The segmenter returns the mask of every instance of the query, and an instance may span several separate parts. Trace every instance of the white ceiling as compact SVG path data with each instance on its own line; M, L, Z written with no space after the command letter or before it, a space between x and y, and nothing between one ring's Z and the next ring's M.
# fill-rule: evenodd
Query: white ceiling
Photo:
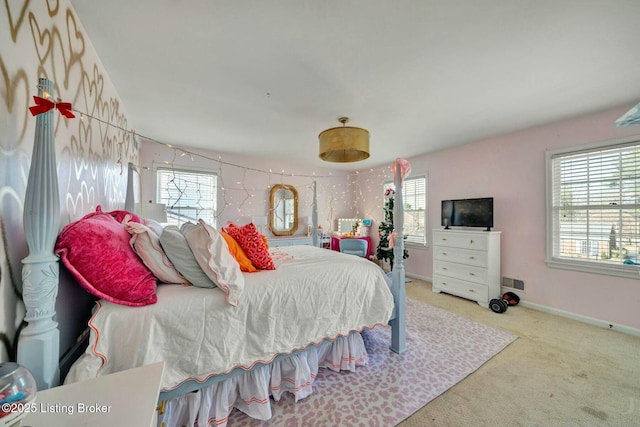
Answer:
M407 157L508 132L640 101L640 0L324 0L134 0L70 0L120 96L130 121L139 133L165 143L224 152L273 157L318 166L359 169L381 165L399 156ZM371 158L343 166L318 160L318 133L336 125L339 116L351 117L350 125L367 128L371 133Z

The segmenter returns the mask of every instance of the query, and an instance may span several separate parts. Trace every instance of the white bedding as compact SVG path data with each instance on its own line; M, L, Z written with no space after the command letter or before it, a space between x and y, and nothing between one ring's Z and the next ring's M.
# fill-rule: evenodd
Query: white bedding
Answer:
M270 362L279 354L305 348L310 344L347 335L351 331L387 324L393 309L393 299L385 274L376 264L359 257L309 246L289 246L272 251L277 270L244 274L245 286L237 308L227 304L222 290L172 285L159 285L157 304L141 307L126 307L102 301L90 321L91 331L90 341L85 353L73 366L66 379L67 384L164 360L165 368L162 383L163 391L170 390L189 380L203 381L213 375L228 373L236 367L249 369L257 362Z

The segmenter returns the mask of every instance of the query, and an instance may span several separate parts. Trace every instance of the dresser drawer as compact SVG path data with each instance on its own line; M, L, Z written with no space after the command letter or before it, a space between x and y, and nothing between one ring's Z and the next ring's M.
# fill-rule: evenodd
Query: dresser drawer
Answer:
M434 273L457 278L472 282L483 283L487 283L487 269L470 265L459 264L451 262L436 260L434 264Z
M436 275L434 278L433 289L452 294L476 301L486 302L489 298L489 294L488 287L485 285L469 282L464 280L451 277Z
M485 268L488 266L488 256L487 252L466 249L462 249L453 247L438 246L434 248L434 258L437 260L460 263Z
M480 250L488 250L488 236L481 234L461 234L442 232L437 231L433 233L433 246L443 246L467 249Z

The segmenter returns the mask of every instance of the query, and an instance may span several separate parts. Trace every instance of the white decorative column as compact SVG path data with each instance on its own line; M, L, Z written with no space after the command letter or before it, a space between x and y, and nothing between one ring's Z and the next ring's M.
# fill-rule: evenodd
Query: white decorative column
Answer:
M58 324L53 320L58 289L59 273L58 258L53 252L60 225L60 207L54 139L54 110L36 115L36 126L32 160L26 190L23 216L24 230L30 254L22 262L23 300L26 308L25 321L29 323L21 332L18 342L17 361L31 371L37 382L38 391L59 385L59 335ZM45 97L45 91L53 98L53 82L45 79L39 79L39 97Z
M395 164L394 185L395 183L394 208L394 228L393 233L394 239L393 254L394 252L392 275L392 291L396 308L396 317L389 322L392 329L392 336L390 349L395 352L400 354L406 352L406 303L405 272L403 263L404 249L404 214L402 190L403 180L401 163L396 159Z

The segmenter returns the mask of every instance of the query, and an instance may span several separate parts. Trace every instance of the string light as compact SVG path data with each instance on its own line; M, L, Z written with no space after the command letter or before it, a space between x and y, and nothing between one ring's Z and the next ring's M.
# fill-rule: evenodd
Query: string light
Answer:
M271 173L271 168L269 171L245 166L229 162L223 161L222 156L218 155L218 159L214 159L206 155L194 152L181 147L176 147L172 144L160 141L154 138L137 133L135 129L129 129L92 115L72 107L73 112L77 113L82 117L87 117L91 119L124 132L127 134L132 134L141 138L149 142L158 144L170 148L181 151L184 155L188 155L193 161L195 156L208 160L213 160L223 164L258 172L267 173ZM312 175L299 174L298 177L315 177L315 171ZM51 95L44 91L43 96L45 98L51 98ZM286 174L284 168L282 171L282 175ZM328 176L333 176L330 172ZM294 176L293 172L290 176ZM316 176L320 178L324 176Z
M135 130L131 130L105 120L96 117L76 109L72 107L72 111L104 124L120 130L128 134L133 134L149 142L164 146L181 152L189 156L192 161L195 157L202 158L206 160L217 161L217 163L266 174L272 173L271 169L267 170L249 167L243 165L237 164L223 160L222 155L218 155L217 160L211 157L200 153L194 152L184 148L175 146L169 143L163 142L136 132ZM314 171L314 175L298 174L297 177L310 177L325 178L332 177L331 171L328 176L317 176ZM283 168L281 174L284 179L285 171ZM293 172L290 176L294 176Z

